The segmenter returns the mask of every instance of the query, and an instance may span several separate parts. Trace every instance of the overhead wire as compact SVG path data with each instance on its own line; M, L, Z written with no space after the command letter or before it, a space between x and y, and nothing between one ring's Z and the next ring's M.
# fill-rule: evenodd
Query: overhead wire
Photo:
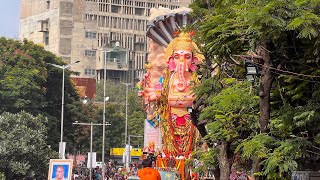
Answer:
M289 76L295 79L296 79L309 82L316 83L320 83L320 81L314 81L301 78L298 77L293 75L287 75L285 76ZM280 75L284 75L281 73L277 73L279 72L272 71L272 73Z
M249 61L252 63L261 67L263 67L263 66L274 70L277 71L290 74L298 76L301 76L313 78L320 78L320 76L309 75L305 74L297 73L289 71L278 69L270 66L266 66L262 64L252 61L250 61L250 60L243 57L240 58L244 58L242 59Z
M305 67L316 69L314 67L307 65L303 63L301 63L289 58L290 57L285 56L281 56L283 57L287 59L288 60L283 60L283 59L273 54L273 52L274 52L276 51L271 51L266 48L262 46L262 50L263 49L269 52L270 54L271 52L271 55L277 59L281 59L281 61L289 62L291 63L298 64L302 66L306 66Z

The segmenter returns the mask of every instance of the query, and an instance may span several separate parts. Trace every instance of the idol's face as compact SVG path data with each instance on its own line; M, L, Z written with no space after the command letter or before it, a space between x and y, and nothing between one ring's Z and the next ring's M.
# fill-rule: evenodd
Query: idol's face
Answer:
M174 60L177 65L179 64L184 66L185 67L189 67L192 61L192 51L190 50L175 50L173 54L173 56Z

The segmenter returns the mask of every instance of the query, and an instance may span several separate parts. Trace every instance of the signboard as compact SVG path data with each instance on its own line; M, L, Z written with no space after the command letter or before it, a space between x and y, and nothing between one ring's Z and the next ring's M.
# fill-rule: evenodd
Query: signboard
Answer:
M124 152L125 152L125 148L111 148L110 151L110 156L123 156ZM143 152L141 148L131 148L131 153L130 151L131 156L140 156L144 153Z
M159 126L155 127L151 126L147 120L145 120L144 125L144 147L148 147L149 145L153 143L155 148L155 150L160 149L161 149L161 133L160 128Z
M88 154L87 168L91 169L90 168L92 165L92 168L94 168L96 164L96 152L92 152L92 163L91 165L91 159L90 153L91 154L89 151Z

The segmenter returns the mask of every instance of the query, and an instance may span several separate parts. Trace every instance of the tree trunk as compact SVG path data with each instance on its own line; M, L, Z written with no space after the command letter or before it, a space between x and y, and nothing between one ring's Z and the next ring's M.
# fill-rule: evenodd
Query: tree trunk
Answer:
M198 130L202 138L204 138L207 134L206 127L206 121L203 121L199 122L198 120L201 110L200 111L200 106L203 105L204 100L203 98L199 98L196 102L193 102L194 109L193 107L191 114L190 112L190 117L193 124ZM209 145L213 144L211 142L207 141L207 144ZM210 147L212 147L211 145Z
M260 164L261 160L259 158L255 157L254 156L251 169L251 173L250 175L252 178L253 176L255 180L259 179L259 177L255 177L254 174L255 172L259 172L260 170Z
M259 55L262 57L263 63L261 71L261 78L259 90L260 104L259 103L260 109L260 129L261 133L268 133L269 131L268 125L270 120L270 92L273 78L270 67L272 66L272 61L270 57L270 54L265 43L257 47L258 56Z
M268 133L269 131L269 127L268 127L270 120L270 92L272 84L273 78L270 67L272 66L272 60L270 57L270 51L269 51L266 43L261 43L257 48L257 55L262 57L263 65L262 64L259 92L260 102L259 100L260 116L260 133ZM259 172L261 169L260 164L261 160L255 157L253 165L252 163L252 168L255 172ZM256 177L255 177L256 180L260 178Z
M208 4L208 9L211 10L212 8L209 0L206 0L207 6Z
M11 169L7 168L5 170L4 176L5 175L6 180L9 180L13 179L13 175L14 176L12 172L11 173Z
M198 109L193 109L191 113L190 114L191 119L193 124L198 130L202 138L204 138L207 134L205 126L206 125L206 121L203 121L199 122L198 119L200 113ZM208 141L207 143L209 143Z
M227 180L229 179L230 171L230 162L227 153L228 148L227 144L228 143L223 141L222 141L220 146L219 144L219 154L218 161L219 159L220 176L220 180Z

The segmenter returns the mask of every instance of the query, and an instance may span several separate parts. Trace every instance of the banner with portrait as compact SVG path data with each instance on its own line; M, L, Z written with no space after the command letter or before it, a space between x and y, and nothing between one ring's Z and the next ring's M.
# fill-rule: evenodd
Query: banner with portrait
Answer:
M153 150L156 151L160 149L161 149L161 132L159 126L154 127L146 120L145 119L144 126L144 147L147 148L152 144L155 149ZM144 150L145 152L145 149Z
M73 159L50 159L49 169L48 174L48 180L71 180L72 176Z

